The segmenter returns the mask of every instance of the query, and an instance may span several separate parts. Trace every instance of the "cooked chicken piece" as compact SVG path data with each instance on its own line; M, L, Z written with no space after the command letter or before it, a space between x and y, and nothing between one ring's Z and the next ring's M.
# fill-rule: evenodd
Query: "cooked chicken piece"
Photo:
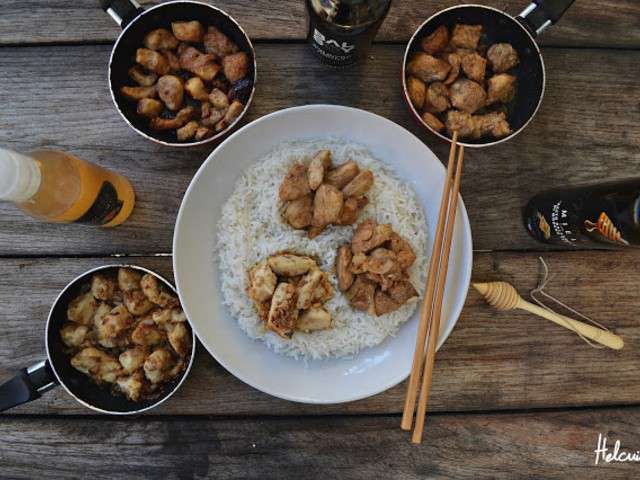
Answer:
M308 178L308 182L311 190L316 190L322 183L324 178L325 172L331 168L332 160L330 150L321 150L313 158L309 165L307 174Z
M126 350L119 355L118 359L125 373L130 374L142 367L146 357L149 353L146 348L138 346L134 347Z
M348 245L343 245L338 248L336 259L336 270L338 281L338 286L340 290L344 292L350 288L354 280L354 276L350 270L351 262L353 257L350 246Z
M357 275L352 285L345 293L345 295L350 302L350 304L353 308L370 313L374 313L374 296L376 288L376 284L373 282L365 278L364 275Z
M150 128L158 131L178 129L190 121L196 113L196 110L191 106L187 106L177 112L174 118L166 119L158 117L151 119L149 123Z
M142 99L149 98L153 98L157 96L157 90L155 85L147 87L140 86L136 87L124 86L120 88L120 92L123 96L129 100L134 101L138 101Z
M184 89L194 99L206 102L209 98L209 93L200 77L192 77L185 82Z
M323 272L317 268L314 268L307 273L299 282L297 286L298 290L297 308L301 310L308 309L314 301L315 293L316 290L319 285L323 275Z
M297 329L306 332L328 329L332 327L332 321L330 313L321 306L319 304L318 306L314 306L303 312L299 318L297 324Z
M267 261L269 266L276 275L291 277L306 274L311 269L317 266L316 262L310 257L284 253L286 254L278 254L270 256Z
M157 348L148 356L143 365L143 369L146 377L151 383L159 383L171 378L171 372L175 365L175 361L169 351L163 348Z
M358 197L364 195L373 185L374 181L374 177L373 173L369 170L363 170L346 185L342 188L342 192L345 197Z
M445 61L423 52L418 52L407 66L407 72L423 81L423 82L428 83L435 81L441 81L445 79L452 67Z
M411 282L405 279L402 279L397 281L388 289L387 294L396 302L402 305L410 301L415 301L418 297L418 293L411 283Z
M515 94L515 85L516 77L505 73L495 75L488 80L487 105L497 102L508 102L512 100Z
M284 212L284 220L295 229L303 229L311 225L313 216L313 194L309 194L305 196L289 202Z
M462 61L462 57L457 53L453 52L446 55L445 59L452 67L443 83L446 85L450 85L458 78L461 66Z
M77 370L92 377L98 383L104 382L113 383L122 372L121 366L117 360L103 351L93 347L88 347L83 349L70 359L71 365Z
M137 345L144 346L153 346L162 342L165 338L165 334L150 317L145 317L144 319L140 320L131 333L131 341Z
M199 21L179 21L171 23L173 33L177 39L181 41L197 43L202 41L204 33L204 29L202 25Z
M70 302L67 311L67 316L68 320L85 325L89 325L92 323L93 317L98 305L98 303L90 291L77 297Z
M400 270L396 270L386 274L379 274L371 272L366 272L364 275L367 279L374 282L379 285L381 290L384 292L391 288L394 283L402 279L404 275Z
M134 323L134 319L124 305L120 305L113 308L108 314L104 315L101 319L97 318L95 319L97 332L99 341L102 345L108 348L113 346L112 340L114 340L121 336Z
M422 116L422 118L425 122L430 127L437 132L441 132L446 126L436 116L429 112L425 112Z
M246 77L249 71L249 56L244 52L238 52L236 53L225 56L222 61L222 66L224 74L230 83L234 83Z
M401 236L395 232L392 232L390 239L390 249L396 253L397 259L401 269L405 270L411 267L416 259L416 255L410 243Z
M254 302L254 305L256 309L258 316L262 322L266 324L268 320L268 316L271 302L269 301L265 301L267 302L258 303L260 302Z
M163 290L155 276L151 274L145 274L140 281L141 289L150 301L164 308L169 307L173 307L179 305L178 299L174 296Z
M100 302L93 316L93 325L97 327L104 317L109 314L114 307L113 307L106 303Z
M195 48L193 47L187 47L182 53L179 58L181 68L190 72L200 77L206 81L211 81L217 75L221 68L215 61L215 56L210 54L204 54Z
M147 118L154 118L159 116L162 112L164 108L163 103L155 99L149 98L144 98L138 101L137 110L136 110L138 114Z
M314 206L312 224L315 227L321 228L337 221L340 215L344 201L344 196L342 192L332 185L326 184L322 184L316 191L314 198Z
M361 253L365 253L379 246L390 239L391 234L393 230L389 224L382 224L378 225L376 221L372 219L368 219L357 226L352 239L352 250L354 254Z
M132 314L137 316L144 315L154 308L154 305L146 296L140 289L126 291L123 296L124 304L128 311Z
M359 173L359 168L356 162L350 160L343 164L327 172L324 179L324 183L331 185L341 190L345 186Z
M174 308L171 312L171 322L175 323L180 322L186 322L187 320L186 315L182 309L178 308Z
M136 51L136 56L135 61L148 70L154 72L159 75L165 75L169 73L170 67L168 60L161 53L145 48L138 48Z
M176 130L176 134L178 141L184 141L191 140L195 135L199 126L199 122L192 120L182 127Z
M270 267L267 261L261 261L251 268L249 272L249 283L247 293L252 299L258 302L263 302L271 298L275 290L277 282L277 277Z
M273 295L271 305L268 316L267 324L267 328L275 332L283 338L291 338L294 331L298 315L298 311L296 307L297 301L296 287L291 284L282 282L278 285Z
M374 298L375 308L375 315L380 316L394 311L400 308L402 304L396 301L384 291L378 290L375 294Z
M118 286L120 290L124 292L140 288L140 281L142 274L135 270L128 268L123 267L118 269Z
M187 328L184 323L171 323L166 325L169 343L176 353L182 357L187 356L191 350L191 336Z
M333 287L329 279L327 274L323 272L319 283L314 293L313 299L314 303L323 303L327 301L333 297L334 292Z
M286 175L279 189L279 197L281 201L288 201L295 200L309 194L311 190L308 183L307 172L307 168L303 165L299 163L294 163Z
M224 57L228 55L236 53L239 49L237 45L230 40L227 36L215 27L209 26L203 40L206 53L214 54L219 57Z
M229 106L226 112L224 117L224 121L226 125L224 128L232 123L237 118L238 118L244 109L244 105L238 100L234 100Z
M465 79L460 79L450 86L450 97L452 105L458 109L468 113L472 113L485 106L487 96L485 90L477 83L473 81Z
M519 58L517 53L511 45L507 43L497 43L488 48L487 55L487 59L494 73L503 73L516 66L519 62Z
M229 102L226 94L221 90L217 88L214 88L209 95L209 100L214 108L218 110L224 110L229 106Z
M169 308L164 309L158 309L152 312L151 317L156 324L164 326L166 324L171 322L171 319L173 310Z
M145 35L143 42L146 48L153 50L168 49L176 49L179 43L175 36L170 32L162 27L157 29L153 30Z
M176 74L180 72L181 68L179 58L173 50L162 49L160 51L167 60L169 64L170 71Z
M365 196L358 197L350 197L345 200L343 206L342 210L338 219L335 223L338 225L350 225L356 223L360 212L368 203L368 198Z
M410 75L407 79L407 89L409 97L412 103L416 109L421 110L424 104L426 92L426 87L425 83L421 80Z
M511 134L511 129L504 113L492 112L484 115L474 116L475 127L474 136L477 138L488 135L491 135L496 138L501 138Z
M457 131L460 138L466 138L474 136L475 122L472 116L468 113L455 110L449 110L447 113L446 124L447 132L452 136L454 131Z
M119 390L130 400L134 402L140 400L142 393L143 385L143 376L142 372L137 372L133 374L128 376L118 377L116 382Z
M60 335L63 342L66 346L74 348L79 347L84 343L89 329L86 325L77 324L77 323L70 322L64 324L60 331Z
M98 273L97 273L92 276L91 285L91 291L94 297L99 300L108 301L113 297L116 287L116 283L114 279Z
M159 78L157 86L158 94L160 98L170 110L175 111L179 109L182 106L184 93L184 87L180 78L173 75L165 75Z
M445 49L449 41L449 36L447 27L445 25L441 25L436 29L432 33L425 37L421 41L421 46L422 50L431 55L437 54L438 53Z
M374 249L368 257L366 263L366 270L374 274L385 275L393 273L400 273L400 266L395 252L381 247Z
M451 44L456 47L476 50L482 33L482 25L474 25L456 24L453 29L451 37Z
M205 127L214 131L216 126L224 117L224 110L217 110L205 107L202 111L202 115L208 114L202 117L201 124L200 126ZM208 106L210 103L204 103L203 106ZM205 112L206 109L209 112Z
M478 54L476 53L472 53L463 57L461 64L463 70L469 79L473 80L481 84L484 80L486 67L486 59Z
M361 252L353 255L349 269L354 274L359 274L367 272L367 255Z
M142 68L138 65L133 65L128 71L129 77L141 86L148 87L154 85L157 80L158 76L153 72L145 73Z
M449 92L447 86L440 82L434 82L429 85L426 93L425 108L431 112L442 112L448 109L451 105L448 98Z
M215 131L209 128L200 126L197 130L194 137L196 141L200 141L210 137L214 135Z

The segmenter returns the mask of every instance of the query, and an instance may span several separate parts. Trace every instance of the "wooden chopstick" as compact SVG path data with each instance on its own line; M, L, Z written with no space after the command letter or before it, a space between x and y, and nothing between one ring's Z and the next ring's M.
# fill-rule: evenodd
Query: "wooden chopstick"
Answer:
M440 255L450 197L451 181L453 176L455 156L458 134L456 130L453 135L447 170L446 178L444 184L432 252L425 293L422 305L411 372L407 388L405 402L401 424L401 428L407 431L411 430L415 406L416 398L422 367L424 363L424 348L427 332L430 326L432 316L431 314L436 282L438 275Z
M421 443L423 433L428 396L430 392L432 376L439 333L443 296L447 278L448 264L450 254L457 208L464 154L464 147L460 146L458 153L458 158L447 219L446 229L444 239L444 245L440 262L440 269L437 282L435 303L432 314L431 327L429 331L428 342L422 378L422 384L417 409L415 426L412 437L412 443ZM451 149L456 149L454 142Z

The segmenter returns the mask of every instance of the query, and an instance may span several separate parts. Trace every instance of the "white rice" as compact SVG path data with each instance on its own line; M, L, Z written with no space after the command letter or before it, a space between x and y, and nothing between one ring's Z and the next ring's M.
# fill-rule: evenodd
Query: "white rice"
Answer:
M415 310L418 302L405 304L397 311L378 317L352 309L344 296L337 288L337 280L333 269L337 247L351 240L354 226L341 227L331 226L315 239L309 240L305 231L295 230L281 221L278 197L279 185L293 162L308 163L317 151L323 149L331 149L334 166L350 159L356 161L360 167L372 170L375 178L374 187L367 193L370 202L360 215L359 220L371 217L381 223L390 223L395 231L408 240L416 251L417 258L410 270L411 281L420 293L424 291L427 259L426 255L427 227L423 211L412 188L397 178L388 166L377 160L363 146L331 138L282 143L246 171L222 209L222 215L217 227L218 237L217 247L223 301L244 331L253 339L261 339L274 351L298 358L315 359L353 355L362 349L377 345L387 337L396 333L400 325L408 320ZM290 340L283 339L273 332L266 330L245 290L246 272L253 264L281 250L289 250L314 256L319 259L321 269L328 272L336 294L325 306L333 317L333 328L309 333L296 332Z

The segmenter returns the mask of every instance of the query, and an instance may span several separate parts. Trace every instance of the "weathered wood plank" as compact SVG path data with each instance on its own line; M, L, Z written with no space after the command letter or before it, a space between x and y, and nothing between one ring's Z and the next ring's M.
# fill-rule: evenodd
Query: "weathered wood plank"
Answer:
M99 9L95 0L78 0L74 2L66 2L62 0L5 0L0 18L0 45L5 44L72 42L101 42L115 40L120 30L111 19ZM640 5L634 0L607 0L596 2L576 2L557 26L547 31L540 39L544 45L614 47L640 47ZM263 40L281 39L304 40L307 32L306 14L303 0L291 0L274 2L266 0L250 1L208 0L213 4L233 15L245 28L252 38ZM434 1L421 0L408 2L395 1L377 37L378 41L406 42L415 30L424 20L437 11L460 3L453 0L440 0ZM505 10L515 16L527 5L527 1L481 0L476 2ZM158 0L148 0L138 2L147 6L162 3Z
M428 420L424 442L420 445L411 444L407 433L399 429L399 418L394 416L329 418L323 419L174 419L129 421L100 418L89 421L78 419L5 419L0 424L3 479L53 478L85 478L89 471L92 478L128 479L137 478L294 479L304 472L304 479L329 478L352 479L389 478L402 480L432 478L471 479L485 478L498 479L530 478L541 479L630 479L636 475L638 464L594 462L599 432L607 436L609 450L618 439L624 450L637 451L637 425L640 420L640 408L626 408L516 414L433 415Z
M528 314L517 312L499 313L487 306L477 293L471 291L461 318L437 359L430 407L435 411L456 411L631 404L638 404L640 385L637 381L639 326L637 320L637 292L640 258L634 253L576 252L545 254L552 272L556 275L548 291L610 327L623 336L626 344L622 351L595 350L587 346L574 334ZM111 258L71 259L0 259L0 314L3 324L0 340L0 378L4 379L20 368L41 359L44 355L43 332L51 302L67 281L91 267L115 261ZM241 383L224 370L201 348L198 353L192 373L176 396L153 412L157 414L293 415L397 413L402 410L405 385L400 385L372 398L347 404L322 407L291 403L267 396ZM536 284L538 269L537 255L529 253L495 253L476 255L473 278L477 281L504 279L513 283L523 295ZM58 388L36 402L14 409L15 414L91 414ZM126 260L156 269L167 276L171 275L170 257L139 257Z
M163 148L136 135L120 118L112 104L106 83L108 46L3 48L0 72L4 106L0 113L0 144L23 151L41 147L61 148L120 172L131 179L137 192L137 205L128 223L113 230L103 230L81 226L49 225L30 220L10 205L0 205L3 224L0 233L0 254L90 254L170 252L173 226L179 203L190 180L212 147L189 150ZM520 219L521 208L531 195L547 187L636 176L640 143L640 110L616 99L623 90L626 99L640 98L640 52L546 49L548 77L546 98L535 120L523 133L511 141L493 148L468 151L462 190L471 220L475 247L480 250L545 248L528 237ZM393 120L420 136L441 158L446 158L448 146L419 129L402 102L398 77L402 49L397 46L376 46L372 59L357 68L346 70L329 69L314 62L306 48L300 45L259 45L260 80L255 102L248 116L250 120L282 108L309 103L342 104L370 110Z

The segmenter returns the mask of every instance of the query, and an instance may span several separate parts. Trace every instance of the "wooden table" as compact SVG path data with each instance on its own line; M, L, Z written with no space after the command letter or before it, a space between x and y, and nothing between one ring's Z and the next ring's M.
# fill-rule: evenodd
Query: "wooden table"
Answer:
M530 196L545 187L626 178L640 173L640 3L636 0L579 1L540 39L547 67L547 93L536 119L517 139L487 150L467 150L462 191L471 221L475 245L474 280L506 279L524 294L537 283L538 257L543 256L557 275L548 290L610 326L625 338L626 347L619 352L591 349L572 334L522 312L495 313L472 291L456 328L438 356L425 443L414 447L398 426L405 384L363 401L323 407L286 402L261 393L236 380L200 348L192 372L179 393L148 415L122 419L94 415L59 389L2 416L0 423L1 478L149 477L184 478L558 478L637 478L640 465L629 463L593 464L599 432L633 451L640 449L640 412L638 292L640 258L635 251L553 251L529 238L521 222L521 208ZM59 148L122 173L133 181L139 201L128 223L113 230L36 223L9 205L1 205L0 254L0 378L44 357L43 329L49 308L58 291L75 275L126 254L129 260L171 276L171 239L177 209L189 181L212 147L184 150L163 148L136 135L122 121L111 103L106 78L107 61L118 28L93 0L4 0L0 9L0 145L23 151L41 147ZM416 127L400 98L399 73L404 45L416 26L434 11L456 3L449 0L395 2L366 63L344 70L327 68L315 61L306 45L303 0L219 1L215 3L234 16L255 40L260 74L256 97L246 122L285 107L313 103L334 103L362 108L385 116L415 133L443 159L448 147ZM486 1L516 15L526 2Z

